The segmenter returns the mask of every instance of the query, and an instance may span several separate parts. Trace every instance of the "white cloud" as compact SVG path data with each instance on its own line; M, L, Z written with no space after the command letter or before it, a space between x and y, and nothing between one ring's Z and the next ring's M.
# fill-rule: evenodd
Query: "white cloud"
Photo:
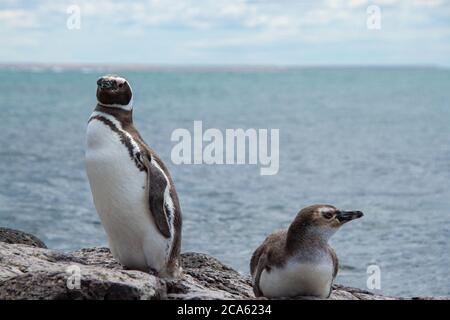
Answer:
M80 6L81 10L83 37L111 32L126 38L148 39L155 47L163 41L175 51L181 48L206 52L210 49L269 46L274 47L279 44L295 46L325 46L331 43L349 44L360 41L377 41L381 44L426 41L430 39L437 41L448 41L450 26L450 14L449 3L442 0L342 0L290 1L198 0L142 0L138 1L112 0L65 0L61 1L45 0L38 1L12 0L4 0L0 6L0 26L6 26L8 30L17 31L9 36L11 40L20 37L24 43L34 43L29 29L41 30L49 36L53 33L59 36L65 31L67 15L66 10L69 5L75 4ZM378 4L382 9L382 29L378 32L369 32L366 27L367 14L365 8L370 4ZM147 34L161 34L176 35L176 40L157 40ZM448 23L437 25L433 20L438 14L441 20L448 19Z
M37 27L38 25L36 17L34 13L26 10L20 9L8 9L0 11L0 24L8 28L28 28Z
M442 0L416 0L412 1L414 5L419 6L434 7L436 7L440 6L444 4L444 1Z

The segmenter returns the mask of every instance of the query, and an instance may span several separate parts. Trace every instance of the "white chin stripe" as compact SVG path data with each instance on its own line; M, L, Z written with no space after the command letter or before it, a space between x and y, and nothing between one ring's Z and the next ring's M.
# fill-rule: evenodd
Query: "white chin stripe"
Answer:
M105 107L112 108L116 108L128 111L131 111L133 107L133 97L127 105L113 104L106 104L102 103L97 100L97 103L102 106Z

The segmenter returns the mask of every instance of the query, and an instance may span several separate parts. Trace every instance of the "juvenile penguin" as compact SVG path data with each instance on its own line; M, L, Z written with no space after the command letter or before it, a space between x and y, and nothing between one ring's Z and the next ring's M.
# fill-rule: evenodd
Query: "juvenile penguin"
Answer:
M314 205L302 209L298 214L287 230L281 230L270 235L266 239L256 250L251 259L250 268L255 296L264 296L270 298L304 296L313 296L324 298L330 296L332 283L338 271L338 260L334 251L328 244L329 238L346 222L362 217L363 213L359 211L341 211L330 205Z
M121 77L109 75L99 78L97 82L97 105L89 119L87 129L86 168L96 210L105 229L112 254L124 267L158 274L162 277L173 278L177 277L181 271L179 259L181 238L182 219L180 206L176 190L171 177L164 163L152 149L146 144L133 124L133 94L129 82Z

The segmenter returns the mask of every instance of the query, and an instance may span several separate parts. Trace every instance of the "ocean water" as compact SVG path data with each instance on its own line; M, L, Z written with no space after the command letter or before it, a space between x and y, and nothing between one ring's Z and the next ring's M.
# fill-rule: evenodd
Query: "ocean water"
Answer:
M425 295L450 295L450 70L434 68L300 68L294 69L240 70L206 70L114 71L128 78L134 89L135 102L134 115L136 125L145 139L167 163L176 184L184 214L183 251L207 252L246 274L251 253L271 231L288 226L300 208L317 203L329 203L341 208L362 210L366 216L346 225L333 236L331 243L339 256L341 267L337 282L366 289L367 266L375 264L380 268L381 289L373 291L386 294L410 296ZM72 250L87 246L106 245L106 238L94 208L83 163L86 122L95 105L96 80L102 71L10 70L0 70L0 108L1 112L0 159L0 225L30 232L40 237L53 249ZM174 165L169 156L175 143L169 140L174 129L185 128L193 132L193 120L202 120L204 128L259 128L280 130L280 168L277 175L261 177L258 165Z

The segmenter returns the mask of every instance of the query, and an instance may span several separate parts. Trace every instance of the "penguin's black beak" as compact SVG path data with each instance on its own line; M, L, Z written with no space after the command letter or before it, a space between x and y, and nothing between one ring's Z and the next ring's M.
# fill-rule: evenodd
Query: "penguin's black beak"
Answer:
M102 77L98 79L97 84L100 89L115 89L117 86L117 84L115 80L110 80L103 77Z
M364 214L360 211L340 211L336 214L336 218L340 221L338 222L342 223L342 224L355 219L361 218L363 215Z

